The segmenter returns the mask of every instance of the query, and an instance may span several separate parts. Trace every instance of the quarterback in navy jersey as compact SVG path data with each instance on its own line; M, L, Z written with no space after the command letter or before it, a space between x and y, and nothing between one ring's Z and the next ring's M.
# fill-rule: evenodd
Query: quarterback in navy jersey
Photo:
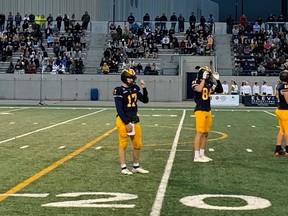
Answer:
M140 79L139 81L144 93L142 93L140 87L135 83L136 79L136 75L134 69L124 69L121 74L122 85L114 88L113 93L117 114L116 120L116 124L118 132L118 150L119 160L121 168L121 173L126 175L130 175L134 173L140 173L145 174L150 172L142 168L139 163L140 159L140 151L142 147L142 133L141 128L139 122L139 118L137 114L138 110L137 102L140 101L144 103L149 103L148 93L145 82ZM129 137L133 145L133 165L132 172L127 168L125 152L128 144Z
M194 98L196 105L194 111L195 120L196 124L196 135L194 141L194 162L208 162L213 160L206 156L205 153L206 146L208 134L210 131L212 124L211 104L210 99L210 94L215 92L222 93L223 91L222 85L219 79L219 74L216 72L214 72L207 66L203 67L197 67L198 71L197 78L196 80L192 82L192 88L194 91Z

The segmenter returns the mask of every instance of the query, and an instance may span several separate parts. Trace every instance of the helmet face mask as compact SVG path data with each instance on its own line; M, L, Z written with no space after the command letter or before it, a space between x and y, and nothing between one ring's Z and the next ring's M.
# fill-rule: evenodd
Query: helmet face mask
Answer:
M121 81L127 85L129 86L133 84L134 83L135 83L137 76L136 78L136 74L134 70L132 69L124 69L121 74ZM133 79L133 82L128 82L127 78Z
M288 71L285 70L285 71L280 72L279 77L280 80L284 82L288 82Z

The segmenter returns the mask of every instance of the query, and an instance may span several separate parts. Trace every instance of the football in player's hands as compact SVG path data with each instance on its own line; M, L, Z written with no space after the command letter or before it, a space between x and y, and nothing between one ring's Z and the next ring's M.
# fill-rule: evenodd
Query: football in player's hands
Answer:
M209 72L205 71L204 70L202 78L205 80L208 78L209 74Z
M219 73L217 72L213 72L212 74L215 79L218 80L220 79Z

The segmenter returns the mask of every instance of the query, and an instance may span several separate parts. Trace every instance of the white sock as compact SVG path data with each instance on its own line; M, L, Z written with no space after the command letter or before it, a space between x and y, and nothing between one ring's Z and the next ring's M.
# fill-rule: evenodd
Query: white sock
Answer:
M125 164L121 164L121 169L127 168L127 165Z
M204 156L205 154L205 149L200 149L200 156Z
M195 158L199 158L200 157L200 153L198 149L197 151L194 151L194 156Z
M139 167L141 165L138 163L133 163L133 167Z

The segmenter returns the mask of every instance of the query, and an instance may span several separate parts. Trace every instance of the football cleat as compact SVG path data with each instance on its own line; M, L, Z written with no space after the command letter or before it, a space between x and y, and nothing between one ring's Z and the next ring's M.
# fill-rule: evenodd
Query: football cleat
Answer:
M127 175L132 175L133 173L127 168L123 169L121 171L122 174Z
M274 154L276 156L280 156L285 155L286 157L286 154L284 150L282 148L281 150L275 151ZM288 157L288 152L287 155Z
M205 163L209 162L210 160L208 158L198 157L199 158L194 158L194 162Z
M132 168L132 172L134 173L138 173L145 174L149 173L149 171L144 169L140 167L136 167L138 168Z
M201 158L206 159L210 161L212 161L214 160L204 155L202 155Z

